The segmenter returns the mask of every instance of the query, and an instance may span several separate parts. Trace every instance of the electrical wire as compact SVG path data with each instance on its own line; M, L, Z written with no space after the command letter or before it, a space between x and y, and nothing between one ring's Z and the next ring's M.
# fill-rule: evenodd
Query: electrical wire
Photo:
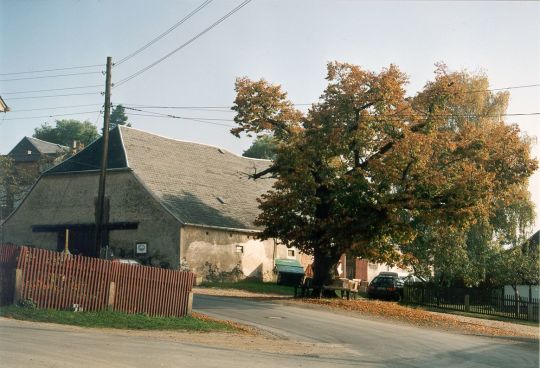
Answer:
M64 90L81 89L88 88L101 87L101 85L87 85L85 86L67 87L50 89L32 90L25 91L11 92L4 92L0 93L0 95L7 95L20 94L29 93L44 92L55 91Z
M217 121L225 121L232 122L232 120L230 119L214 118L192 117L179 116L168 114L159 113L151 111L150 111L134 108L123 106L125 109L130 110L154 114L158 116L172 117L182 119L202 120Z
M51 115L37 116L25 117L11 118L3 119L6 120L19 120L30 119L45 118L49 118L61 116L78 115L94 113L99 112L96 110L92 111L78 112L73 113L55 114Z
M81 75L98 74L102 74L102 72L101 71L98 71L94 72L88 72L72 73L60 74L44 76L27 77L19 78L5 79L1 79L0 82L6 82L24 80L38 79L53 78L71 76Z
M104 67L104 65L102 64L93 64L95 65L78 66L70 67L58 68L50 69L46 69L31 71L16 72L4 73L0 73L0 75L15 75L26 74L37 73L55 71L67 70L80 69L98 67Z
M228 127L228 128L232 128L235 126L231 125L223 124L215 122L196 119L183 117L173 116L175 115L164 116L145 114L131 113L130 111L129 115L140 116L151 117L158 118L162 118L179 119L197 122L201 123L214 125Z
M96 92L79 93L71 94L66 94L52 95L36 96L32 96L20 97L10 98L10 100L32 99L45 98L60 97L77 96L86 95L90 95L101 94L101 92Z
M80 107L97 106L102 106L99 104L84 104L80 105L76 105L62 106L52 107L36 108L32 109L14 110L10 110L10 114L22 112L36 111L49 110L57 109L70 108Z
M246 0L211 25L183 44L156 61L143 68L127 77L122 79L113 86L118 87L124 84L134 78L145 72L174 54L190 44L205 34L224 21L250 2L253 0Z
M117 66L132 58L146 49L158 41L177 28L184 23L214 0L206 0L201 4L194 10L172 26L164 32L159 35L149 42L135 51L116 62L113 66Z

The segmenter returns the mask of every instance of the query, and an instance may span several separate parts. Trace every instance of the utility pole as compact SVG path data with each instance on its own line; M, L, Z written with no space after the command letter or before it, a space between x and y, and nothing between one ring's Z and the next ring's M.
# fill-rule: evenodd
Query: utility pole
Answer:
M105 96L103 129L102 136L102 155L98 194L96 203L95 216L96 221L95 246L95 255L99 258L101 253L101 249L103 245L104 234L105 202L105 194L106 174L108 159L109 133L110 115L111 76L112 62L112 58L107 56L106 73Z

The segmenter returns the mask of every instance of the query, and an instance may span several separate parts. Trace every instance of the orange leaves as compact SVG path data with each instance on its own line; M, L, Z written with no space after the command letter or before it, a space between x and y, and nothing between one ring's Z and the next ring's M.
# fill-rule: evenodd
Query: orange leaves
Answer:
M303 117L302 113L294 108L292 103L287 100L287 94L281 91L280 85L272 85L263 79L256 81L252 81L246 77L236 79L235 89L237 94L232 110L236 111L237 114L234 119L239 127L231 129L231 133L237 136L242 132L248 133L261 133L272 134L278 137L282 137L296 133L300 130L300 123Z

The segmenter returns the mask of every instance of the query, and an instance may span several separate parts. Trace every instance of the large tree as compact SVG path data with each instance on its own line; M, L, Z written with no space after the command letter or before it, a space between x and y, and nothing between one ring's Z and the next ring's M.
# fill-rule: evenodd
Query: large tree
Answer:
M68 119L66 120L57 120L54 127L46 123L42 124L41 127L35 129L33 137L47 141L71 147L75 141L82 143L85 146L91 143L100 136L95 125L88 121L83 122L76 120Z
M131 127L131 125L128 121L128 117L125 113L125 108L120 104L116 105L111 113L110 120L110 129L114 129L116 126L120 125L124 125L130 127Z
M273 137L268 135L264 135L257 138L247 150L243 152L242 156L247 157L261 159L274 159L276 155L276 151L275 144Z
M538 165L530 156L530 145L521 137L518 127L501 122L508 100L508 94L488 92L488 77L461 72L450 73L445 66L438 66L433 81L426 84L422 91L412 98L405 95L407 77L394 64L377 73L350 64L334 62L328 64L328 85L318 101L305 113L299 112L278 85L273 85L263 80L237 79L235 106L237 127L232 129L233 134L272 134L276 143L276 158L269 169L251 174L254 180L270 175L277 179L272 190L260 199L261 213L255 223L264 226L261 238L278 238L287 245L294 246L314 256L314 284L317 290L331 278L331 271L343 252L350 252L371 260L416 265L433 266L433 253L452 253L475 224L489 220L498 207L500 201L510 200L512 191L525 188L529 177ZM436 240L455 239L457 243L447 241L443 247L428 241L418 241L427 234Z

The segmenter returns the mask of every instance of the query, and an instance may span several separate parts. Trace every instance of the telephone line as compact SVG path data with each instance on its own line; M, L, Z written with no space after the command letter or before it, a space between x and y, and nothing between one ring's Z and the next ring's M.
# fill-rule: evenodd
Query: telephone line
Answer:
M9 112L10 114L22 112L35 111L49 110L67 108L83 107L96 106L102 106L99 104L84 104L80 105L71 105L67 106L47 107L41 108L27 109L19 110L13 109Z
M57 114L49 115L37 116L25 117L11 118L7 118L3 120L19 120L30 119L45 118L49 118L61 116L78 115L94 113L99 112L96 110L92 111L78 112L73 113Z
M21 94L28 93L45 92L54 91L65 90L80 89L89 88L100 87L103 85L87 85L85 86L67 87L50 89L32 90L25 91L11 92L4 92L0 93L0 95L6 95Z
M98 67L102 67L105 65L99 64L93 64L95 65L78 66L70 67L58 68L50 69L46 69L31 71L14 72L6 73L0 73L0 75L15 75L26 74L37 73L55 71L67 70L80 69Z
M63 77L72 76L83 75L98 74L102 74L102 72L101 71L98 71L94 72L88 72L72 73L60 74L44 76L26 77L20 78L4 79L0 80L0 82L4 82L15 81L24 80L41 79L52 78Z
M92 95L101 94L101 92L96 92L79 93L69 94L50 95L38 96L33 96L19 97L11 98L8 100L12 100L31 99L47 98L58 97L62 97L75 96L88 95Z
M205 7L214 0L206 0L201 4L194 10L172 26L164 32L159 35L149 42L135 51L123 58L114 64L115 67L119 65L132 58L152 45L180 26Z
M118 87L145 72L163 61L193 42L203 35L208 32L228 18L238 11L253 0L246 0L211 25L183 44L159 59L145 67L125 78L116 83L114 87Z
M159 113L151 111L143 110L129 107L123 106L125 109L130 110L155 114L159 116L171 117L175 118L186 119L199 119L203 120L220 121L225 121L232 122L232 119L212 118L193 117L175 116L177 115Z

